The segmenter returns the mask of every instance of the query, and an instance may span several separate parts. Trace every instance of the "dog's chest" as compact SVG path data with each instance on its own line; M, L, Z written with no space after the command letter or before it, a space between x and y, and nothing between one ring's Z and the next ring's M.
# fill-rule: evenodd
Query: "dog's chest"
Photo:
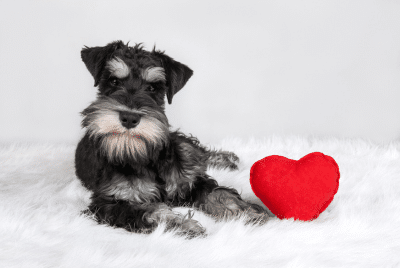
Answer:
M116 199L129 201L135 203L143 203L156 202L161 200L161 195L157 184L152 176L140 176L120 174L116 173L109 182L101 187L101 192L106 195L112 196Z

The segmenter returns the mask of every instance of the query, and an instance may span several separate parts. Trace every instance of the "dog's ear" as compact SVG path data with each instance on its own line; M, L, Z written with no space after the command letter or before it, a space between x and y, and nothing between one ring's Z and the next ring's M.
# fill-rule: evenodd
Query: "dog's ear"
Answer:
M122 41L115 41L103 47L86 47L82 49L81 53L81 57L87 68L93 77L95 81L94 86L98 85L105 65L107 61L111 59L113 54L116 50L121 48L125 46Z
M192 76L193 72L190 68L183 64L174 60L170 57L164 54L164 52L154 50L153 48L152 54L161 61L163 67L165 71L166 77L167 91L167 95L168 103L171 104L173 96L184 86L191 76Z

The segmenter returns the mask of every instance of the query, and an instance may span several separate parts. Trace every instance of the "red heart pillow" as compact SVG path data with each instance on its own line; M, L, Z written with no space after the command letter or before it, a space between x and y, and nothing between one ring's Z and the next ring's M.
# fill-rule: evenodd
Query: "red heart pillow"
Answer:
M330 204L338 190L340 174L338 165L332 157L323 154L319 152L315 152L307 155L296 161L277 155L269 156L258 161L251 166L250 177L250 183L253 191L258 198L280 219L287 219L292 218L305 221L316 219L327 207Z

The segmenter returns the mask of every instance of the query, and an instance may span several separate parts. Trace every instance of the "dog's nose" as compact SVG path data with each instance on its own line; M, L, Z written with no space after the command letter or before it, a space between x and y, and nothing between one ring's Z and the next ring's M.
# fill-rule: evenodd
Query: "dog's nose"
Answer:
M120 113L119 117L122 124L122 126L123 126L128 129L136 127L140 122L141 117L137 114L133 114L128 112L120 112Z

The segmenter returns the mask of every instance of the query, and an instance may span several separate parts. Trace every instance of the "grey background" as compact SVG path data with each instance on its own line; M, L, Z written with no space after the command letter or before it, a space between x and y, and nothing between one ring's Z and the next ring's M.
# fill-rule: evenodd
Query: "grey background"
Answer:
M215 143L226 137L257 138L273 134L291 134L366 138L376 142L387 142L400 138L400 1L173 1L0 1L0 72L1 76L0 117L0 141L77 142L82 134L79 114L96 96L92 78L81 61L79 52L83 46L100 46L114 40L141 42L149 49L155 45L177 60L190 66L194 71L194 75L183 90L176 95L171 106L167 105L166 110L171 124L187 133L192 133L204 143Z

